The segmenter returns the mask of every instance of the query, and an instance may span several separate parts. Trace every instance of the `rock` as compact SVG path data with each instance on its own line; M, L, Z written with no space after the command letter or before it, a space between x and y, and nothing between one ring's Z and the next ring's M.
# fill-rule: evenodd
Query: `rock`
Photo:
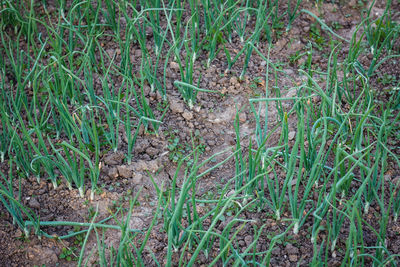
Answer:
M32 208L36 209L40 209L40 204L37 200L36 198L31 198L29 202L29 206Z
M36 264L37 265L56 266L54 265L58 262L58 258L56 253L51 249L46 247L42 247L38 245L28 248L27 253L27 257L32 263L32 265Z
M293 140L295 137L296 136L296 132L295 131L291 131L290 133L289 131L288 138L289 140Z
M108 176L111 178L117 178L118 176L118 171L116 167L111 167L108 171Z
M185 119L189 121L189 120L193 119L193 115L192 112L185 110L182 115Z
M119 175L120 176L124 178L131 178L132 176L132 170L129 166L125 165L119 165L121 166L117 166L118 171Z
M183 103L179 102L179 100L175 98L170 98L169 103L170 101L170 108L173 113L183 113L184 111L184 107Z

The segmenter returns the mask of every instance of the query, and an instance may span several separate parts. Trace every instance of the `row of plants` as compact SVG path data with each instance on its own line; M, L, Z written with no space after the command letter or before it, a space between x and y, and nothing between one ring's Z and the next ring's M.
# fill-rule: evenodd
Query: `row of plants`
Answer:
M97 235L99 262L102 266L145 265L147 254L158 265L163 264L146 246L154 226L161 217L168 240L166 265L194 266L201 253L210 258L210 264L269 266L275 245L291 232L296 235L301 231L310 231L314 253L310 264L327 263L331 255L341 249L343 265L363 265L372 261L374 265L396 265L399 256L390 251L387 242L388 224L397 220L400 208L399 182L384 179L389 162L399 165L399 158L390 142L399 135L399 81L394 81L390 99L380 105L371 82L379 73L379 67L400 57L396 47L400 26L392 18L391 1L387 1L383 16L372 20L372 3L349 41L341 37L320 18L308 10L300 9L302 0L282 2L277 0L243 1L190 0L186 1L58 1L58 7L53 11L44 3L2 0L1 4L0 113L0 160L8 163L9 173L1 173L0 199L14 221L28 235L33 230L36 235L51 237L42 230L44 226L70 225L85 228L59 239L85 234L77 264L85 264L83 257L88 236L93 232ZM120 209L108 219L96 222L96 215L88 223L68 222L42 222L33 211L22 204L21 193L15 186L19 180L32 176L50 180L54 188L64 181L71 190L75 187L83 198L88 187L92 200L99 183L102 156L109 151L117 151L122 148L121 131L126 135L125 160L130 165L134 159L134 148L141 126L156 135L168 110L167 70L171 61L178 63L180 76L172 82L190 109L196 104L197 92L216 92L199 86L202 78L194 75L199 62L209 67L221 50L225 56L228 70L243 60L241 78L246 74L251 57L257 54L266 62L265 89L261 97L248 99L256 127L250 138L241 134L238 109L234 123L237 145L231 150L221 152L203 161L199 159L203 148L194 146L186 157L177 157L177 171L169 187L152 182L159 198L151 225L146 229L129 229L129 220L136 200L131 201L129 210ZM289 31L299 13L310 16L330 39L327 70L313 69L313 45L307 46L305 67L299 72L304 82L289 89L296 92L293 97L282 97L279 79L284 74L278 63L270 59L270 51L280 31ZM253 242L245 250L239 250L235 241L243 229L254 222L243 215L248 210L259 213L270 211L274 220L290 222L285 230L271 238L267 251L257 251L257 245L267 230L264 225L254 228ZM235 173L211 199L206 195L199 197L199 179L231 161L235 162ZM104 240L104 231L115 228L123 233L118 247L108 247ZM374 246L367 245L362 237L366 231L373 232L376 241ZM375 228L366 218L372 206L381 214L372 214L379 227ZM231 219L221 233L215 229L229 211ZM365 53L372 53L371 64L366 68L358 59ZM279 117L271 118L268 113L268 105L274 101ZM295 142L289 140L290 122L296 122ZM272 134L279 134L280 140L273 147L269 141ZM150 101L147 89L160 95L161 99ZM239 52L233 55L227 44L239 46ZM259 42L268 42L269 51L262 51ZM341 59L341 48L349 46L349 52ZM224 153L228 155L225 160L215 163L215 159ZM312 229L304 229L305 223L312 220ZM107 43L111 41L116 44L111 53ZM206 212L201 214L196 209L204 205ZM249 146L242 145L245 138L249 138ZM172 259L179 253L178 263ZM179 177L182 168L186 176ZM217 256L211 256L217 246ZM115 225L107 223L112 217ZM278 125L270 126L277 119Z

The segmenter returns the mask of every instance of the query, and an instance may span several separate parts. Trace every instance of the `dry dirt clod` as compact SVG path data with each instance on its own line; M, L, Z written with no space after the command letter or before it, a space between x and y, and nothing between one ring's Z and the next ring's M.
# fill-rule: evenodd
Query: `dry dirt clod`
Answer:
M293 246L293 245L289 243L289 244L286 245L285 249L288 254L297 254L299 253L299 249Z
M120 176L124 178L128 178L132 177L132 168L131 170L130 166L124 165L120 165L122 166L117 166L118 172Z
M246 122L247 118L247 117L246 113L243 112L239 114L239 121L242 123Z
M180 70L179 69L179 64L175 62L170 62L170 68L176 71Z
M118 171L116 167L111 167L108 171L108 176L111 178L117 178L118 176Z
M132 178L132 183L137 185L142 184L143 180L143 178L142 174L138 173L135 173L133 177Z
M296 132L295 131L291 131L290 133L289 131L288 138L289 140L293 140L295 137L296 136Z
M289 260L292 262L297 262L298 258L298 256L294 254L290 254L292 255L289 255Z
M122 163L125 156L124 155L122 152L119 152L110 154L104 159L104 163L108 165L118 165Z
M51 249L46 247L42 247L38 245L35 246L31 247L30 247L27 252L27 258L32 261L32 264L40 265L53 266L58 262L58 258L56 253Z
M40 209L40 204L37 200L36 198L31 198L29 202L29 206L32 208L36 209Z
M184 111L184 104L180 102L179 101L178 99L174 98L171 97L169 100L170 104L170 108L173 113L183 113Z
M193 115L192 112L191 112L187 110L185 110L182 115L185 119L189 121L189 120L193 119Z

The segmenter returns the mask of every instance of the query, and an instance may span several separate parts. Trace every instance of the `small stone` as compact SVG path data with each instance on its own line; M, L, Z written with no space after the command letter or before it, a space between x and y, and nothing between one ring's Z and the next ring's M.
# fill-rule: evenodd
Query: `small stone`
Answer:
M263 62L262 60L260 64L262 67L266 66L267 62L263 60Z
M36 198L31 198L29 202L29 205L31 208L40 209L40 204L37 200Z
M185 119L189 121L189 120L193 119L193 114L190 112L186 110L185 110L182 115Z
M295 138L296 134L296 132L294 131L290 131L292 132L289 132L288 136L289 140L293 140Z
M118 172L121 177L126 178L131 178L132 176L132 169L130 168L126 165L119 165L121 166L117 166Z

